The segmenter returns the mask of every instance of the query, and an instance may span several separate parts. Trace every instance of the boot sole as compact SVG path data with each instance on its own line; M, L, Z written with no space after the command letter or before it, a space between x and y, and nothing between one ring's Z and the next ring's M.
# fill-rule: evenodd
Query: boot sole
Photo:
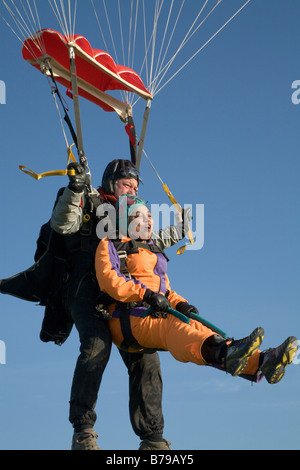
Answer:
M281 354L278 365L267 373L266 373L265 377L269 384L273 384L278 383L283 377L285 373L285 368L290 364L291 364L295 357L298 349L297 340L295 337L290 337L286 340L286 344Z
M238 358L228 368L226 366L226 371L230 373L233 376L238 376L242 374L247 365L249 357L253 355L259 348L263 340L264 336L264 332L263 328L259 327L253 331L249 337L249 341L250 343L248 349L244 353L242 357Z

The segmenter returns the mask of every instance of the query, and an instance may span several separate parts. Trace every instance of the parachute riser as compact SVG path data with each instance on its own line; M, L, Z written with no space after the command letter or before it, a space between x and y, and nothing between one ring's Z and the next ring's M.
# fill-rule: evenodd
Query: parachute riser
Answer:
M75 52L73 46L68 44L69 50L70 65L71 79L71 84L73 99L74 110L76 131L77 137L77 146L79 161L86 169L90 187L91 189L91 180L90 169L89 171L87 160L84 153L83 145L83 141L81 120L78 88L76 67L75 60Z
M146 133L149 117L150 110L152 101L150 99L148 100L147 101L146 108L144 113L143 122L140 138L139 143L138 151L136 161L136 167L138 170L140 169L141 161L144 145L144 144Z
M71 75L71 85L73 97L75 119L76 130L77 136L78 152L80 163L85 163L85 159L83 147L83 142L82 131L80 111L79 98L78 91L77 76L75 60L75 54L73 46L69 46L70 69Z

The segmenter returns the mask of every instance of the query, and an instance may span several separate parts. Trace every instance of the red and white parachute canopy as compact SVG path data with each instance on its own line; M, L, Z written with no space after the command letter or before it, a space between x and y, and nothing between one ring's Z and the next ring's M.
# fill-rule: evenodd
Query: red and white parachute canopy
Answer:
M36 68L47 73L47 69L50 65L53 72L55 80L70 89L71 85L71 80L69 48L73 48L75 55L78 89L79 95L98 105L105 111L116 111L123 121L131 114L131 105L118 100L105 92L109 90L123 90L135 93L146 100L152 99L151 93L147 90L138 74L132 69L115 63L113 59L107 52L92 48L88 40L80 35L64 36L58 32L51 29L43 29L24 41L22 49L23 58Z
M177 75L249 4L252 0L237 0L230 2L223 0L199 0L194 2L155 0L144 1L138 0L52 0L41 2L30 0L0 0L0 16L23 44L23 57L32 64L47 73L47 63L49 63L57 81L68 87L75 74L70 72L68 49L75 57L78 80L78 94L89 99L107 111L115 110L124 121L128 122L132 115L132 108L141 96L147 101L139 143L137 161L140 161L151 100ZM109 54L93 49L85 38L75 35L76 18L85 20L88 3L91 3L102 38L105 50L114 52L115 61L132 68L117 65ZM42 29L43 25L52 26L51 16L59 23L62 35L50 29ZM191 48L180 67L177 58L189 42ZM105 92L116 89L121 90L121 102ZM206 21L214 15L215 19L210 27ZM13 27L6 18L8 14L13 20ZM145 87L140 77L143 73ZM116 58L122 52L122 60ZM76 14L81 7L81 15ZM132 69L139 70L138 75ZM50 7L48 15L46 6ZM44 14L47 20L41 19ZM74 96L77 101L77 92ZM72 56L72 69L74 65Z

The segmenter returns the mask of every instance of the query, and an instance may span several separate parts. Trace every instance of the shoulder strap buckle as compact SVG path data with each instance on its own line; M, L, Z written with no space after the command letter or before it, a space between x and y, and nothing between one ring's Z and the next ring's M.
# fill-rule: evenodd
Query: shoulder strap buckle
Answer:
M121 261L122 260L126 260L127 258L127 251L125 250L120 250L119 252L118 250L118 255Z

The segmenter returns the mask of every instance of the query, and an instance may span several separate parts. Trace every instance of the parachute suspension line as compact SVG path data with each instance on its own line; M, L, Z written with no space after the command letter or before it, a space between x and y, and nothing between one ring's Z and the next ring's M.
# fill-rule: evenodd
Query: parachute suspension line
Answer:
M251 0L247 0L227 21L201 46L173 75L157 90L153 92L153 96L157 95L168 83L186 67L204 48L223 30L241 11L249 4Z
M13 11L4 0L3 1L3 2L7 10L13 19L21 34L21 35L26 36L26 34L31 33L30 29L27 25L22 15L17 7L13 1L14 0L11 0L11 2L14 7L16 11L16 15ZM20 19L17 18L17 14L18 15ZM23 8L24 10L24 5Z
M198 26L192 34L191 32L195 24L196 24L203 11L207 4L209 0L206 0L202 7L198 13L195 19L177 50L173 56L168 62L165 66L163 66L169 47L179 20L181 15L185 0L183 0L180 10L177 17L170 37L169 42L159 69L155 76L155 79L151 88L154 95L155 90L159 85L165 76L170 67L175 59L177 55L184 46L197 30L204 22L210 14L222 0L218 0L218 2L215 6L203 21ZM158 83L158 77L162 75L162 77Z
M68 114L68 109L66 106L57 86L49 61L45 61L43 64L42 72L45 73L51 88L51 93L54 99L60 122L62 129L63 134L67 148L68 159L67 160L67 168L71 161L76 163L76 159L74 156L72 150L72 146L75 144L77 148L77 137L74 129ZM76 170L66 168L65 170L59 170L49 171L38 174L26 166L24 165L19 165L19 169L26 174L32 177L36 180L40 180L42 178L51 176L55 176L74 175ZM73 144L69 145L65 130L63 125L61 113L58 106L57 97L59 98L61 104L65 114L64 119L68 126L72 137L74 142ZM50 79L52 80L52 84L50 83Z
M24 42L28 37L32 38L34 44L41 53L45 50L44 41L42 35L37 35L36 31L42 29L36 3L36 0L32 0L32 6L29 0L26 0L27 8L24 6L25 0L20 0L20 3L23 9L17 7L15 1L11 0L11 4L14 8L14 10L9 6L7 1L3 0L3 3L13 20L23 39L19 36L12 26L7 22L5 18L1 15L5 22L17 37L26 49L36 58L36 52L28 42L24 43ZM65 113L64 119L68 126L74 142L78 149L78 143L76 134L68 115L67 110L57 86L49 61L45 61L41 66L42 73L46 75L49 82L51 76L52 84L50 84L56 107L58 111L60 121L62 125L61 117L57 103L56 96L59 98ZM62 124L64 138L68 148L70 149L63 126ZM58 15L61 15L55 0L54 0ZM50 5L54 8L50 0L48 0ZM75 12L76 8L77 0L75 0ZM63 3L61 0L61 7L64 8ZM61 16L57 16L58 21ZM69 1L69 6L70 8L70 0ZM69 7L69 13L71 12Z
M65 36L69 38L69 44L68 42L70 64L72 96L73 100L74 111L77 142L77 147L79 160L82 165L85 166L88 175L90 175L88 168L87 161L84 152L81 120L78 87L76 66L75 59L75 51L70 41L74 40L75 26L75 19L77 7L77 0L75 0L74 7L74 17L72 17L71 0L68 0L66 10L64 0L60 0L60 8L56 0L48 0L49 3L63 31Z
M169 11L166 25L161 45L154 76L155 77L152 81L150 78L150 74L148 70L148 52L150 47L153 42L154 31L156 28L159 17L163 4L161 4L158 14L155 14L154 23L154 27L147 46L147 30L146 23L145 4L143 0L143 11L144 33L145 59L144 58L139 74L141 76L144 66L146 70L146 79L147 87L151 94L154 96L155 85L157 78L160 74L160 70L162 69L165 58L169 49L170 45L172 39L182 12L185 2L185 0L182 0L182 2L178 13L171 33L162 59L161 58L162 53L170 21L174 3L174 0L172 2ZM151 65L154 60L154 48L152 48L151 61ZM132 103L132 108L141 99L138 97L135 102ZM161 65L158 64L161 60Z
M206 0L189 29L185 36L174 55L171 58L163 67L162 65L159 71L151 88L153 96L155 93L155 89L157 89L167 73L175 59L179 53L192 37L203 24L220 4L223 0L217 0L217 2L200 23L196 26L194 30L193 29L196 24L198 20L201 16L209 0ZM161 76L159 80L157 79ZM176 23L175 27L178 24ZM162 64L163 65L163 61Z
M128 41L127 60L126 57L124 43L124 36L122 24L122 16L121 9L120 0L118 0L118 11L120 31L120 41L122 49L123 63L124 65L127 64L127 66L133 68L134 54L136 40L136 36L138 17L138 6L139 0L136 0L136 5L135 18L133 21L134 4L133 0L131 0L131 9L129 29L128 36ZM119 63L119 60L114 38L113 35L111 25L107 8L105 0L102 0L106 20L113 49L115 57L117 63ZM106 49L108 49L100 23L98 15L93 0L91 1L100 31L105 44ZM120 92L125 102L131 104L133 100L130 96L129 92L124 90Z
M102 37L102 39L104 43L106 50L108 50L108 47L106 42L105 39L101 26L98 14L97 13L94 3L94 2L95 1L91 0L91 2L94 12L99 29Z
M148 76L148 70L147 53L148 53L147 44L146 26L146 22L145 5L144 0L143 1L143 16L144 34L144 41L145 53L145 57L139 74L141 75L143 68L143 67L145 63L146 81L147 79L146 83L149 83Z
M131 41L132 31L132 26L133 8L133 0L131 0L131 9L130 18L128 34L128 43L127 60L128 65L129 67L130 59ZM124 66L126 63L125 61Z
M139 0L136 0L136 9L134 14L134 2L135 1L131 0L131 6L130 21L128 31L128 49L129 50L125 51L125 47L124 34L122 23L122 12L120 0L117 3L118 7L118 11L120 34L120 42L123 60L123 65L131 66L134 59L134 51L135 47L137 26L138 18L138 4ZM114 53L115 62L119 63L118 53L116 46L116 41L114 37L108 12L106 0L102 0L104 15L109 33L111 43ZM94 0L91 0L92 7L95 15L96 19L106 50L110 50L105 39L99 16L96 9ZM134 99L128 91L124 90L120 90L123 99L126 103L130 104Z
M58 113L59 118L62 129L63 134L64 138L67 148L69 148L69 145L65 130L63 125L62 118L59 107L57 101L56 94L56 90L54 86L52 89L52 95L54 99L56 108Z
M111 40L115 55L117 63L119 61L118 59L118 55L116 49L114 40L112 32L111 25L109 20L109 16L107 10L105 0L103 0L103 4L105 12L107 23L109 29L110 35Z
M120 4L120 0L118 0L118 14L119 18L120 34L121 43L122 51L123 61L125 65L125 56L124 41L123 34L122 19L121 8Z
M136 5L135 19L134 24L133 39L132 54L131 61L132 62L128 61L129 67L133 69L134 67L135 48L136 40L137 27L138 19L139 4L139 0L137 0ZM130 55L129 56L130 58Z
M73 39L75 35L75 32L76 18L77 8L77 0L75 0L73 19L72 17L71 4L70 0L69 0L68 4L69 18L70 28L70 32Z
M65 36L69 35L68 34L68 32L66 28L60 12L55 0L53 0L54 4L55 5L53 5L51 0L48 0L48 2L57 20L64 35Z
M21 43L29 36L31 36L34 38L36 47L42 52L43 46L43 40L38 38L36 34L36 30L37 28L33 25L29 15L23 3L21 3L27 19L28 23L25 20L21 12L15 4L13 0L10 1L14 9L10 8L7 2L3 0L3 4L14 22L19 34L16 31L8 22L1 14L1 16L7 25L17 37ZM33 18L34 25L36 25L32 11L28 0L27 0L27 4ZM34 51L30 49L30 50L33 54ZM36 4L35 9L36 11ZM27 49L29 50L28 46Z
M45 67L50 75L46 74L49 84L51 88L51 92L55 102L57 108L65 139L68 148L70 148L66 136L62 122L61 116L57 103L56 95L59 99L65 114L64 119L69 128L73 141L78 150L78 143L76 133L73 126L68 114L68 109L64 102L64 101L60 93L51 67L49 61L45 62ZM45 74L45 69L41 71ZM52 86L50 82L51 77Z
M143 148L143 152L151 166L156 174L156 175L161 183L164 190L169 199L174 206L178 213L182 215L184 214L184 212L182 208L175 198L174 196L168 187L164 182L148 156L144 149ZM194 240L190 227L188 228L188 232L187 234L189 239L189 243L191 246L194 242ZM177 254L179 255L183 254L188 244L187 244L177 250ZM184 220L182 220L182 223L184 223Z
M119 19L120 35L120 39L122 51L123 63L125 66L126 60L125 54L124 39L122 23L122 15L121 11L120 0L118 0L118 15ZM122 91L121 94L123 97L124 101L128 103L129 99L129 93L124 91ZM118 57L115 51L116 57L117 58Z
M163 66L164 61L166 56L177 25L185 2L185 0L182 0L181 6L178 13L173 29L169 38L169 40L165 50L163 58L161 61L161 66L160 63L160 58L163 45L165 41L165 37L167 33L168 27L170 20L173 7L173 0L169 11L169 13L167 23L165 29L163 41L161 46L161 50L158 57L156 69L155 73L154 78L150 83L149 81L149 87L152 94L154 93L156 81L161 72L160 71Z
M158 8L158 0L156 0L155 9L154 20L154 24L150 38L147 44L147 32L146 21L145 4L145 0L143 0L143 18L144 34L144 38L145 56L140 69L139 75L141 75L145 66L146 74L146 82L148 85L147 87L152 95L150 88L151 78L153 67L154 56L155 50L155 36L157 28L158 19L163 5L164 0L162 2L160 8ZM150 71L148 65L148 52L152 44L152 50L150 62ZM132 107L139 101L140 97L135 100L137 101L131 103Z
M71 0L67 0L67 8L65 7L64 0L60 0L60 8L55 0L48 0L49 5L50 5L64 35L69 37L70 39L74 38L75 32L76 15L77 9L77 0L74 0L74 12L72 16Z
M139 0L136 0L135 15L134 12L134 0L131 0L131 11L130 18L129 33L127 58L127 66L132 69L134 68L135 47L136 43L136 36L138 20L139 4ZM126 102L132 105L133 99L134 99L133 95L126 91ZM124 61L125 66L126 65L126 61Z
M113 35L110 22L105 0L102 0L104 10L107 24L109 31L111 41L115 56L116 62L118 63L119 61L117 52ZM103 35L98 15L97 15L93 0L91 0L95 11L98 24L100 30L103 38L104 40L104 35ZM126 100L125 93L123 90L120 94L124 97L124 101ZM106 42L104 41L106 49L108 49ZM123 37L122 35L121 40L123 43Z
M154 64L155 50L157 31L157 27L159 18L162 8L164 0L162 0L160 6L159 4L159 0L156 0L155 10L154 19L153 32L151 37L152 45L151 61L149 79L149 83L153 82L152 81L153 70Z
M27 19L32 31L36 31L38 29L37 24L34 17L29 1L27 0L27 3L30 15L31 15L32 20L31 20L29 15L24 6L23 3L21 3ZM21 17L21 15L18 9L15 5L13 1L12 2L14 6L15 6L16 10L19 14ZM35 3L35 1L33 0L34 1L35 9L37 17L38 19L38 15ZM23 20L24 24L26 24L24 18ZM28 26L28 31L30 31L30 29ZM32 22L33 20L33 24ZM39 20L38 21L39 23Z
M172 12L173 8L174 0L172 0L171 6L170 7L166 25L162 41L161 40L161 45L158 57L157 62L155 73L155 77L156 76L158 75L158 71L160 67L160 62L163 49L164 46L167 33ZM164 61L165 56L167 53L170 42L173 34L172 33L168 44L165 50L164 56L161 63L165 62ZM184 4L184 0L183 0L180 12L181 12L183 4ZM177 23L176 21L176 23L175 26Z
M12 27L3 16L0 12L0 16L6 24L10 29L15 36L16 36L18 40L22 43L23 41L20 37Z
M70 33L68 29L67 19L66 18L64 6L62 3L62 1L60 0L61 7L62 23L64 22L65 28L65 32L66 32L65 36L68 36ZM56 6L56 7L58 11L58 8L56 4L56 0L54 0L54 2Z

